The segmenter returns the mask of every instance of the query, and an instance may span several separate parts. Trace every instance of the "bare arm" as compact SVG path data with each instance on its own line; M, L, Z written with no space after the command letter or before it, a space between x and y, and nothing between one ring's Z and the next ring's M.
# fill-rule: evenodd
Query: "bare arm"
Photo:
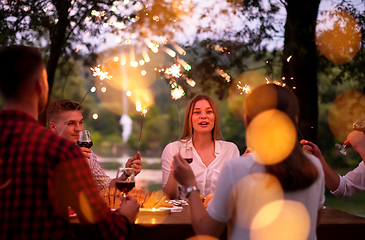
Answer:
M167 194L170 199L177 199L178 197L178 189L177 182L174 177L173 174L172 167L173 169L173 164L171 164L171 168L168 180L166 184L163 188L163 191Z
M320 150L317 145L309 141L305 140L301 140L300 142L303 146L303 149L311 153L319 159L322 165L325 176L325 183L328 188L332 191L335 191L338 187L340 183L340 178L338 174L332 170L332 169L327 163L322 155Z
M220 222L210 217L205 208L200 198L200 195L198 191L192 191L188 197L192 223L195 233L199 235L210 235L219 238L221 234L226 226L226 223ZM178 154L174 156L174 165L173 169L174 177L186 188L194 186L197 186L196 180L193 172L189 164Z

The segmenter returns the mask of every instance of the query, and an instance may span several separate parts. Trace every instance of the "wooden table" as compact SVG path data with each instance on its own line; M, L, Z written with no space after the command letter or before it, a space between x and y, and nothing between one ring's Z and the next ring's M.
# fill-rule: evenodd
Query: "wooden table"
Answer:
M135 224L134 223L135 230L132 236L132 240L152 240L156 239L163 240L184 240L195 235L191 223L189 210L187 206L185 206L182 212L175 213L171 213L167 215L163 215L139 214ZM320 224L317 230L317 234L318 240L361 240L365 239L365 218L357 216L328 207L324 207ZM227 231L225 230L219 238L223 240L227 239ZM78 223L77 219L72 219L72 223Z
M333 240L354 240L361 239L361 240L365 239L365 218L354 215L344 212L338 210L330 207L324 207L322 217L320 223L317 229L317 236L319 240L323 239L324 240L328 239Z
M191 227L190 215L188 207L184 207L183 211L179 213L172 213L166 216L158 216L154 217L148 216L139 216L135 225L135 230L131 240L149 239L172 240L170 239L179 240L183 240L195 235L192 226ZM320 224L317 230L317 234L318 240L342 240L365 239L365 218L360 217L325 206L322 216ZM226 231L222 235L220 239L227 239Z

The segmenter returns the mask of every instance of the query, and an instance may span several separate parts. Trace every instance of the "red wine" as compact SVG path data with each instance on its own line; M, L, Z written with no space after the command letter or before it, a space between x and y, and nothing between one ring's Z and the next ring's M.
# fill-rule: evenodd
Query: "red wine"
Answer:
M85 147L90 149L93 145L93 142L92 141L88 142L83 142L77 141L77 144L81 147Z
M123 193L127 193L132 189L135 187L135 182L118 181L116 183L116 187Z
M193 161L193 158L185 158L185 159L190 165Z

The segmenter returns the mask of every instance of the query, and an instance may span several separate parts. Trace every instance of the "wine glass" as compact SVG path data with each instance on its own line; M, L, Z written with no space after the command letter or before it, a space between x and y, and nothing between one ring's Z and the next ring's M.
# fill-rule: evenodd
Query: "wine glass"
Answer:
M192 148L180 148L179 150L180 154L182 157L183 158L190 164L193 162L193 155Z
M77 144L81 147L91 148L93 145L93 144L90 133L88 130L84 130L79 132L79 138L77 142Z
M353 124L353 130L360 131L364 132L365 134L365 117L362 117ZM342 145L338 143L335 144L335 145L343 155L346 155L347 153L345 149L347 145L346 144L342 144Z
M124 196L132 189L135 187L135 178L134 169L132 168L126 168L120 167L118 169L116 181L116 187L121 191Z

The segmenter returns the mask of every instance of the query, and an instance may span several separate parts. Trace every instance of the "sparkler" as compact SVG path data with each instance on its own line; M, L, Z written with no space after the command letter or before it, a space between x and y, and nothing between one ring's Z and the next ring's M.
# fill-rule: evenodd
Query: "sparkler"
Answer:
M174 100L178 100L179 99L183 96L185 95L185 93L183 89L179 84L178 86L171 90L171 95Z
M180 70L181 70L181 66L179 65L173 64L175 65L173 65L165 70L165 74L171 75L173 77L178 78L182 76L182 74Z
M140 132L138 146L138 150L136 151L139 151L141 138L143 125L143 121L146 114L148 110L147 109L143 109L141 112L142 118Z
M109 79L109 80L113 77L107 72L101 71L100 64L93 68L89 68L92 70L93 74L93 76L98 77L100 80Z

